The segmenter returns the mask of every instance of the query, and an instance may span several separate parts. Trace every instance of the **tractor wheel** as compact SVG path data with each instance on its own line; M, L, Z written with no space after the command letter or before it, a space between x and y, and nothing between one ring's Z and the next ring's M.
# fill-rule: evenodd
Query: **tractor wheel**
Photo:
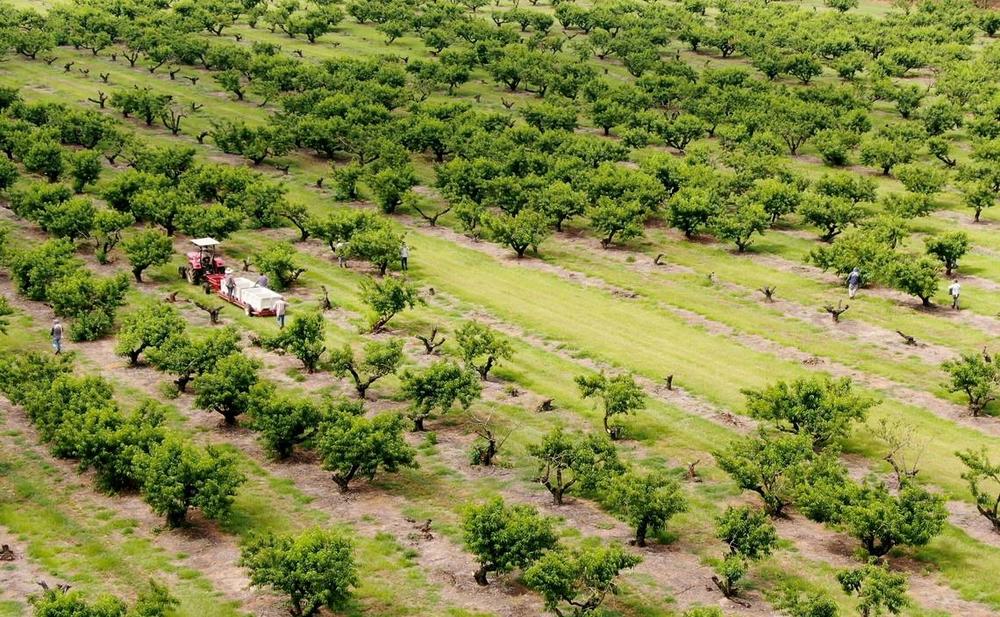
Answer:
M192 268L187 268L185 271L185 277L188 282L193 285L197 283L197 275L196 271Z
M253 312L252 308L248 305L247 304L244 308L245 315L249 317L253 317Z

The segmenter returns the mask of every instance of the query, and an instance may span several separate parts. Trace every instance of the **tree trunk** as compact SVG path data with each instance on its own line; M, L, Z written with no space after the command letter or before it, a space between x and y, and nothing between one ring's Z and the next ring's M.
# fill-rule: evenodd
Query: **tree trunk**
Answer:
M636 529L636 542L637 546L642 547L646 547L646 537L648 526L647 522L643 519L638 525Z
M190 375L184 375L177 378L174 382L180 392L182 393L186 392L186 388L188 384L192 378Z
M235 426L236 423L236 419L240 412L234 412L228 410L221 412L224 417L224 421L227 426Z
M143 271L143 268L133 268L132 271L133 274L137 283L142 283L142 280L141 275Z
M127 353L129 360L129 365L137 365L139 357L146 345L142 345L139 349L131 350Z
M486 566L482 566L474 572L474 578L477 584L481 586L488 586L487 573Z
M185 508L168 512L166 518L167 526L172 528L174 527L178 527L184 524L186 520L186 512L187 508Z
M486 380L495 360L495 359L492 355L487 358L486 363L480 368L478 372L483 380Z
M338 485L341 493L345 493L349 491L349 484L355 475L358 469L358 465L354 465L349 471L346 476L341 476L338 474L334 474L333 477L334 482Z
M424 416L418 416L413 418L414 426L414 432L422 432L425 430L424 425Z

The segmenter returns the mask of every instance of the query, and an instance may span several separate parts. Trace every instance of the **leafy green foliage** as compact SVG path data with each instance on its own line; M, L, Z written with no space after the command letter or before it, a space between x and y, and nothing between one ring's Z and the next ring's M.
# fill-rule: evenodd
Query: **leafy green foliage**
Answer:
M712 580L728 598L737 595L739 590L738 583L748 572L750 562L759 560L771 554L776 546L777 536L775 529L765 512L746 506L734 507L730 506L717 520L717 531L716 536L728 546L729 552L716 566L715 571L719 575Z
M467 368L476 371L483 380L487 379L490 370L501 360L510 358L514 352L508 339L488 326L475 321L468 321L455 331L455 339L459 346L462 358Z
M316 370L326 349L324 328L325 322L322 313L313 312L295 317L287 328L282 329L279 333L262 338L262 345L268 349L279 349L291 354L301 361L307 372L312 373Z
M609 594L615 596L618 592L616 580L622 572L639 564L642 558L629 552L619 544L612 544L607 546L587 547L573 551L555 549L547 552L525 570L523 578L527 586L541 593L547 609L559 615L569 615L580 617L591 614L599 608Z
M165 516L168 526L179 526L185 522L188 510L193 507L198 508L207 518L218 519L228 515L236 491L245 481L245 477L238 469L236 455L228 450L212 446L201 449L170 436L142 459L144 499L158 515Z
M839 613L838 605L830 596L823 592L804 593L788 587L774 606L790 617L837 617Z
M483 221L493 241L510 246L515 252L518 258L522 258L530 247L536 255L540 245L550 233L550 227L551 223L545 214L525 207L515 214L503 213L489 216Z
M288 596L291 614L296 617L311 617L323 607L335 610L343 606L351 597L351 588L360 584L351 541L336 531L313 528L294 536L277 536L272 534L253 536L241 547L240 565L247 568L253 585L270 587Z
M691 238L703 227L708 224L717 211L717 206L713 195L707 189L684 187L672 196L668 203L667 222L673 227L680 229L687 238Z
M141 275L148 267L167 263L173 253L172 240L164 233L155 229L146 229L135 233L123 240L121 246L129 261L137 284L142 282Z
M196 376L193 383L196 393L195 404L204 409L221 413L227 425L234 425L237 417L247 410L251 398L250 394L252 389L258 382L258 371L261 365L258 361L247 357L239 353L234 353L217 360L212 368Z
M47 297L57 315L74 319L70 329L70 337L74 340L95 340L108 334L112 329L117 309L124 304L126 291L130 288L127 274L121 272L111 277L99 278L87 270L74 270L54 281L47 291Z
M860 540L864 549L870 556L881 557L898 545L923 546L942 531L947 515L943 498L911 483L906 483L900 490L898 495L891 494L884 484L865 482L843 513L844 522L850 534Z
M99 153L91 150L84 150L74 154L70 159L69 169L69 173L73 180L73 190L77 193L82 193L85 187L96 182L100 176L102 170L102 166Z
M838 572L837 578L846 594L858 595L859 601L857 609L861 617L873 617L885 614L897 615L910 604L906 596L907 584L905 575L891 572L884 565L868 564L860 568Z
M261 272L265 273L269 276L270 284L275 290L282 290L292 286L304 270L297 262L297 252L289 243L279 242L272 244L254 255L253 262Z
M986 408L997 397L997 389L1000 385L1000 373L997 369L996 364L987 361L982 355L974 353L965 353L955 360L945 360L941 365L950 378L949 382L945 384L949 392L964 392L968 399L969 411L976 417L985 412Z
M747 412L751 417L772 422L781 430L809 436L816 448L823 448L847 436L852 423L864 421L868 411L878 402L870 396L856 392L848 378L834 380L827 376L794 380L790 383L782 381L759 391L744 390L743 393L747 400Z
M925 257L920 258L896 260L889 269L887 275L890 282L894 287L908 294L919 298L923 306L930 306L932 298L939 288L938 267L933 261Z
M792 486L789 474L794 467L807 461L812 455L812 439L806 434L772 436L762 430L757 436L749 436L735 439L724 449L713 451L718 466L728 473L741 488L755 492L761 497L767 513L778 517L790 503Z
M133 606L129 607L119 598L109 595L101 595L90 601L82 592L59 589L45 589L43 593L30 597L34 617L167 617L179 603L177 599L170 595L167 588L149 580L148 588L140 591Z
M594 397L601 400L603 411L603 422L604 430L614 439L621 435L621 426L610 426L610 420L616 416L628 414L644 408L646 403L646 395L631 374L624 373L609 378L603 373L577 376L575 380L582 396L586 398Z
M424 429L423 422L436 411L446 413L458 402L465 410L481 396L482 387L476 374L451 361L439 360L419 371L405 370L401 376L401 391L406 398L412 402L409 417L414 421L414 430L419 431Z
M407 307L414 308L418 304L423 302L416 287L405 279L392 277L388 277L381 281L369 278L362 281L360 287L360 295L363 302L373 310L374 316L370 321L370 332L375 333L381 331L392 318Z
M1000 463L993 463L984 447L981 451L966 450L955 454L966 467L961 477L967 481L971 493L980 514L988 520L996 531L1000 532Z
M771 218L761 205L752 204L743 204L723 212L713 219L712 226L714 233L720 238L734 243L739 252L744 252L752 243L754 234L763 234L768 227Z
M953 272L958 266L958 262L966 253L970 246L968 235L961 231L956 231L942 234L928 239L925 244L927 254L939 260L946 267L946 275L951 276Z
M0 295L0 334L8 334L9 322L8 317L15 314L15 311L11 305L7 297Z
M146 353L148 362L157 369L176 375L175 384L180 391L184 392L188 383L196 377L214 369L217 362L221 359L237 353L239 349L239 335L233 327L227 327L222 329L213 330L204 337L196 338L186 335L175 335L168 338L155 348L148 349Z
M625 472L625 466L619 459L614 443L605 435L598 434L585 436L568 434L562 427L555 427L545 435L540 443L529 446L529 453L538 460L538 481L549 490L556 505L561 505L565 496L575 485L585 492L591 492L601 489Z
M592 228L602 235L601 241L602 247L606 248L612 245L616 239L620 243L643 236L644 230L644 224L649 212L636 201L622 202L617 202L607 197L601 196L596 203L586 211Z
M316 440L316 447L323 461L323 468L333 472L333 479L343 493L348 491L350 482L358 475L371 481L379 471L395 472L404 467L416 467L413 449L407 444L403 434L403 418L395 414L381 414L372 418L340 412L335 414L321 425L320 433Z
M168 305L162 304L152 304L130 313L123 318L115 350L117 354L128 357L130 365L137 364L140 356L144 350L150 347L157 347L164 343L168 338L181 335L186 327L186 323L176 309Z
M674 515L687 510L687 502L681 491L677 480L659 472L652 472L644 475L628 472L618 477L608 485L604 500L615 513L627 521L636 529L635 543L641 547L645 547L647 535L651 533L655 534L664 531L668 522Z
M335 375L342 377L349 374L352 378L359 398L364 399L368 388L378 380L395 373L399 368L403 359L403 340L396 338L385 341L371 341L364 344L364 357L358 360L348 343L342 349L331 352L330 366Z
M557 540L554 529L554 520L540 515L534 507L520 504L507 506L502 498L497 497L483 504L467 506L463 514L464 540L469 551L478 559L479 567L474 574L476 582L481 585L489 584L487 577L490 572L505 573L517 568L526 568L542 556L546 551L555 548Z
M247 412L249 427L258 432L265 448L273 457L283 461L291 456L296 445L308 442L317 434L319 425L323 417L322 411L313 403L307 399L297 396L277 394L270 384L258 383L251 391Z

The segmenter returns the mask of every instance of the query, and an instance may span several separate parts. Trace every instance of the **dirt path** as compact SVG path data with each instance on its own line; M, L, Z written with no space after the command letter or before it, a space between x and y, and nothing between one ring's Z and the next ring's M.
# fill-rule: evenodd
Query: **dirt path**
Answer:
M996 531L990 522L978 512L975 505L967 502L959 501L950 501L946 504L949 512L949 521L973 538L985 544L1000 548L1000 532Z

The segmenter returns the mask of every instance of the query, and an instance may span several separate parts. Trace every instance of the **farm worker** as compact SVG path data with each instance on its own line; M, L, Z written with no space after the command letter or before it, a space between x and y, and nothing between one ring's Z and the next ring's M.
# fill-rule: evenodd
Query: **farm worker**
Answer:
M257 287L267 288L269 285L269 279L267 275L262 273L257 279L255 285Z
M52 344L55 354L61 354L61 340L63 333L63 327L59 319L57 318L53 320L53 324L50 330L50 335L52 340Z
M855 296L860 285L861 279L861 274L858 268L856 266L849 274L847 279L848 285L849 297L853 299Z
M280 328L284 329L285 323L285 318L287 306L286 302L283 298L279 298L274 304L274 308L277 322Z
M347 268L347 261L346 256L344 252L346 245L343 241L338 241L335 246L335 251L338 257L339 266L343 268Z
M959 311L959 299L961 290L961 286L956 278L948 288L948 292L952 299L952 308Z
M404 271L408 270L408 264L409 250L407 244L403 242L400 249L400 253L401 269Z
M227 268L225 272L224 284L225 292L230 298L234 298L236 286L234 278L232 274L232 268Z

